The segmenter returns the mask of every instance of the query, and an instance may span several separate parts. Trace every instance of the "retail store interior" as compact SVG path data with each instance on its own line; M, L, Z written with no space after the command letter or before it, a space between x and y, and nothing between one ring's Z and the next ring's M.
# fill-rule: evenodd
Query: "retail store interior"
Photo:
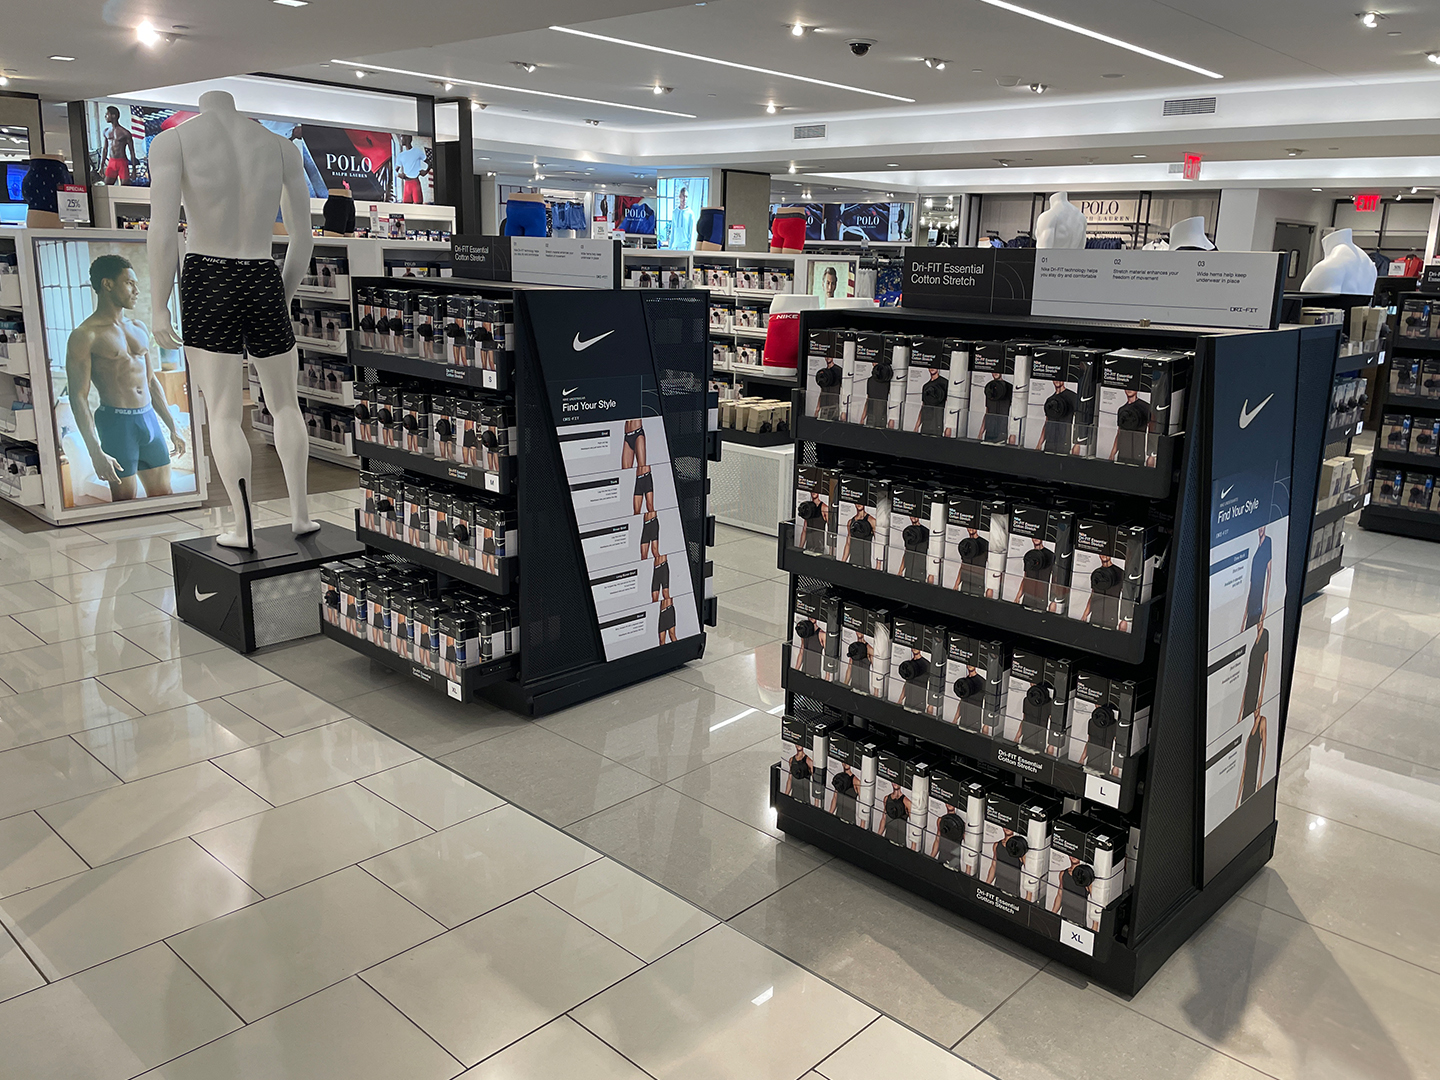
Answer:
M366 0L54 0L0 16L0 1080L869 1080L1425 1080L1440 1072L1440 477L1440 4L1404 0L1364 11L1335 0L908 0L881 10L857 0L558 0L538 10L438 0L399 8Z

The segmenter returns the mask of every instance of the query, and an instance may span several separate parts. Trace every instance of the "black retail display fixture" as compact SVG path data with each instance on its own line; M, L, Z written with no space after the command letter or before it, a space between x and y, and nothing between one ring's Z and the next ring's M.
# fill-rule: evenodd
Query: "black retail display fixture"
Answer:
M948 756L1000 783L1064 801L1065 809L1122 819L1139 841L1133 880L1120 897L1106 904L1090 934L1045 906L1026 902L921 852L784 793L787 775L778 763L771 766L771 798L779 828L1046 955L1121 993L1133 993L1271 858L1275 841L1276 780L1293 669L1330 383L1338 366L1339 326L1311 326L1252 331L1194 330L997 315L933 313L891 309L801 313L801 370L812 331L843 330L999 341L1065 338L1099 348L1194 351L1183 434L1159 439L1153 468L807 417L802 388L794 405L797 469L875 467L920 470L935 487L964 491L1015 477L1063 495L1149 507L1174 521L1151 601L1138 607L1129 633L797 550L790 522L780 524L778 566L790 573L790 624L796 624L796 595L820 590L972 634L1009 638L1130 678L1155 680L1148 744L1113 781L1066 757L1028 750L798 669L785 646L786 716L814 718L837 712L879 737L939 757ZM1231 778L1219 804L1211 793L1224 754L1233 762L1251 717L1221 736L1233 740L1216 752L1215 719L1207 716L1207 690L1244 649L1218 660L1252 625L1241 607L1239 634L1229 622L1235 605L1222 608L1224 568L1240 559L1223 522L1236 511L1231 489L1247 483L1252 462L1235 456L1261 438L1276 448L1276 467L1256 480L1254 490L1271 493L1278 558L1283 558L1284 604L1264 618L1280 637L1280 691L1268 724L1274 758L1255 794L1237 799L1241 779ZM1254 420L1274 398L1264 435Z
M1378 381L1379 421L1374 458L1374 489L1366 489L1370 497L1361 513L1360 525L1368 530L1429 541L1440 541L1440 510L1431 498L1424 509L1407 505L1408 496L1401 496L1401 505L1387 505L1376 498L1384 474L1403 474L1402 490L1409 492L1412 477L1434 477L1440 481L1440 457L1432 452L1417 452L1416 439L1423 428L1428 432L1435 421L1440 420L1440 396L1425 393L1425 363L1429 360L1433 371L1440 371L1440 338L1433 336L1431 323L1406 331L1405 312L1409 302L1440 307L1440 295L1408 291L1395 298L1400 310L1397 336L1392 340L1393 357L1386 376ZM1411 418L1411 427L1398 447L1388 445L1384 418L1393 413ZM1420 365L1420 378L1414 386L1398 384L1405 378L1404 370L1417 361ZM1432 373L1427 379L1440 385L1440 378ZM1433 451L1434 441L1426 443Z
M685 562L695 584L692 596L677 592L676 603L694 603L697 628L715 624L716 606L709 594L706 547L713 542L714 522L707 515L707 461L718 455L718 441L707 428L710 409L707 311L703 292L570 290L445 278L361 278L352 279L352 292L367 288L470 295L509 304L513 351L496 351L494 370L452 365L363 347L359 334L351 334L350 359L361 387L402 384L442 394L462 385L515 411L514 441L498 472L468 467L434 456L357 439L362 472L413 479L432 478L483 493L514 509L518 553L496 560L493 572L408 544L404 540L364 527L358 511L356 535L372 556L401 560L435 572L441 586L455 581L514 601L520 622L519 653L463 670L458 681L323 620L323 633L382 664L412 675L418 683L463 702L481 698L528 715L543 715L671 670L704 654L704 631L607 660L565 463L556 372L575 362L567 328L588 340L609 328L633 355L652 360L655 391L645 402L650 416L662 422L674 475ZM591 374L597 382L609 374L598 358Z

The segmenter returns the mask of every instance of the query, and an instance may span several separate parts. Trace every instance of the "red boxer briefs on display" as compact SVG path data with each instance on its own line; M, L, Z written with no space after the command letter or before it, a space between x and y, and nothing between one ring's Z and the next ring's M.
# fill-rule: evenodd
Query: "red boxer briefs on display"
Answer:
M109 158L106 163L105 176L105 182L108 184L117 182L121 185L128 183L130 176L129 162L122 158Z
M806 217L797 216L778 216L773 220L771 230L771 250L799 251L803 250L806 237Z

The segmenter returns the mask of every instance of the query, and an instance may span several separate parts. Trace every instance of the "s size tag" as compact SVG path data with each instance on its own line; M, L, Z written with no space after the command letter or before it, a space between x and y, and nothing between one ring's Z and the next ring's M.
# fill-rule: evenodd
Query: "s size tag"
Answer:
M447 680L447 692L450 697L456 700L462 700L462 691L461 684L455 681Z
M1087 772L1085 786L1085 797L1099 803L1118 809L1120 800L1120 783L1115 780Z
M1062 919L1060 937L1061 943L1083 953L1088 956L1093 956L1094 942L1094 935L1089 929Z
M493 389L498 387L497 372L490 370L485 370L482 375L482 380L484 387Z

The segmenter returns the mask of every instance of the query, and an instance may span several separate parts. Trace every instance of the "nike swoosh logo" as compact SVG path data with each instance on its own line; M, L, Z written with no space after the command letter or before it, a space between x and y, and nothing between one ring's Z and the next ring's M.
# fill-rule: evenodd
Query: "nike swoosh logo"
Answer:
M574 351L581 352L614 333L613 330L582 342L577 331L572 344Z
M1239 427L1243 429L1247 428L1254 419L1263 409L1274 396L1273 393L1257 405L1254 410L1249 410L1248 401L1248 397L1243 404L1239 419Z
M574 388L566 389L562 390L562 396L569 396L576 392L581 388L576 387Z
M203 602L218 594L217 592L201 593L196 585L194 593L195 599L200 602Z
M1221 498L1223 499L1227 497L1233 489L1234 485L1221 491Z

